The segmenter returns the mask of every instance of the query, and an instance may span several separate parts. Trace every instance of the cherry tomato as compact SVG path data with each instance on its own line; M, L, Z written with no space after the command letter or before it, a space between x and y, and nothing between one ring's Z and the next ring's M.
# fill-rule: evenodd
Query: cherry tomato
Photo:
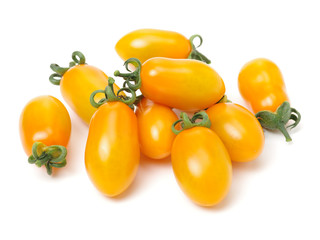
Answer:
M108 84L108 76L102 71L96 67L85 64L85 60L83 55L78 52L74 52L72 56L80 56L81 61L75 62L79 64L68 68L61 68L55 64L51 64L51 68L58 73L52 75L59 75L59 70L64 69L65 71L60 72L61 80L55 81L54 79L52 82L57 85L61 85L60 86L61 93L64 99L67 103L87 125L89 123L92 116L96 110L90 103L89 99L92 92L99 89L104 89ZM114 91L117 92L120 88L114 83ZM100 96L97 96L96 99L99 100Z
M32 154L32 147L35 142L41 142L49 146L52 145L62 145L66 147L68 143L71 131L71 122L70 117L67 110L63 104L56 98L51 96L40 96L33 99L27 103L22 112L20 118L20 135L22 143L24 150L28 156Z
M153 102L144 97L137 106L136 114L138 123L138 128L140 147L142 153L148 157L154 159L162 159L170 156L172 144L175 137L175 134L171 131L171 127L174 122L178 120L178 118L174 112L168 107Z
M232 161L243 162L251 161L257 158L262 152L264 145L264 134L260 123L252 113L243 107L239 105L231 103L218 103L207 109L207 113L211 121L211 128L220 138L226 147Z
M119 71L115 71L114 75L122 77L126 80L126 84L132 89L131 80L135 83L134 87L141 87L140 89L143 95L154 102L186 111L194 111L204 109L218 102L223 96L225 92L225 86L223 81L216 71L204 63L196 60L188 59L176 59L162 58L152 58L145 62L142 66L139 60L134 58L128 59L125 63L126 69L130 63L136 66L136 70L131 73L120 73Z
M51 174L52 167L61 167L65 165L65 159L62 157L61 161L64 161L64 163L59 165L60 161L50 161L54 159L57 160L62 151L66 153L65 146L66 148L69 141L71 130L71 121L67 110L63 104L57 99L51 96L39 96L28 102L21 113L19 126L21 139L24 150L29 157L30 155L29 162L34 163L39 166L46 165L48 174ZM41 158L46 161L37 161ZM49 156L45 159L44 158L45 154Z
M276 64L266 59L260 58L248 62L241 70L238 79L239 90L244 99L250 104L252 109L255 113L262 127L269 130L280 130L288 142L292 140L286 128L293 128L297 126L301 119L301 114L296 109L291 107L282 75ZM290 119L295 122L287 127L286 125Z
M197 35L193 35L190 40L185 37L177 32L161 30L151 29L140 29L129 33L120 39L116 44L115 48L119 56L124 60L131 58L135 58L139 59L142 63L151 58L156 57L161 57L181 59L190 58L197 59L205 62L210 64L210 60L196 50L193 44L193 40L196 36L200 38L200 46L202 42L201 36Z
M232 179L232 168L230 158L226 148L221 140L210 128L197 126L184 130L178 134L174 141L171 154L172 164L175 176L181 188L188 197L197 204L204 206L212 206L217 204L223 200L227 194L230 188Z
M267 59L259 58L251 61L244 65L240 72L238 79L238 83L240 92L243 97L251 106L253 111L256 113L263 110L269 110L273 112L285 101L289 101L286 91L285 84L280 70L275 63Z
M107 196L113 197L118 195L127 189L134 179L139 165L140 154L138 137L137 120L135 114L127 105L121 102L108 102L100 106L92 118L89 128L89 133L86 146L85 155L85 164L88 175L95 186L100 192Z

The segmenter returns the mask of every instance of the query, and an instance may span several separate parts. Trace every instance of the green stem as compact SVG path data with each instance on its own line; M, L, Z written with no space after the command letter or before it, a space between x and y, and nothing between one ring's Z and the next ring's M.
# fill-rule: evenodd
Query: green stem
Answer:
M80 65L81 64L85 64L85 59L86 61L84 54L79 51L74 51L72 54L72 58L75 63L76 64Z
M62 76L60 74L54 73L50 75L49 80L52 84L56 85L60 85L60 80L61 82Z
M256 114L256 117L259 121L262 127L268 130L274 130L278 129L285 137L287 142L293 141L292 140L287 130L287 128L292 128L296 127L299 123L301 119L301 114L295 109L290 107L290 106L289 102L285 101L277 108L276 112L266 111L261 111ZM286 127L286 125L291 119L294 123Z
M202 37L200 35L196 34L194 35L192 35L189 40L191 45L192 49L188 57L188 59L195 59L204 62L208 64L212 63L211 62L208 58L197 50L197 48L201 46L203 41ZM195 38L199 38L200 39L200 43L196 48L193 42Z
M171 127L172 131L176 134L178 134L184 130L189 129L195 127L203 127L210 128L211 124L211 122L206 112L204 111L202 111L197 113L190 119L187 114L188 113L182 112L181 111L180 118L182 119L180 119L173 123L173 124ZM177 131L176 126L179 122L180 124L182 129ZM200 119L202 121L196 121Z
M283 135L284 135L287 142L293 141L292 140L292 139L289 134L285 126L281 125L279 127L278 125L278 130L280 130Z
M122 77L125 81L124 83L124 87L126 86L131 89L131 90L136 91L141 87L141 80L140 76L141 68L142 67L141 63L138 59L134 58L129 58L131 59L126 60L124 64L125 67L127 71L128 71L131 73L120 73L118 69L114 72L114 76L118 77ZM136 69L132 73L131 70L129 68L129 64L133 64L134 65ZM133 82L134 84L130 83Z
M121 88L115 95L113 85L115 82L113 78L109 77L108 80L108 84L105 90L97 90L92 93L90 97L90 102L93 107L97 108L104 104L104 103L109 102L119 101L124 103L128 105L128 106L132 108L132 106L136 100L136 96L135 91L129 88ZM104 93L105 97L106 98L102 98L99 102L96 102L94 98L99 93ZM127 92L131 94L131 97L121 95L120 93L124 91Z
M35 142L32 147L32 155L29 156L28 161L30 164L34 164L39 167L45 165L48 175L52 175L52 167L61 168L65 166L67 162L66 161L67 149L63 146L57 145L47 146L44 144L40 142Z
M69 63L69 67L61 67L57 64L51 64L50 66L51 70L55 72L56 73L51 74L49 78L49 80L52 84L56 85L60 85L60 82L64 74L71 68L77 65L84 64L85 64L85 57L81 52L77 51L76 51L72 53L72 57L73 61Z
M232 101L227 98L227 95L225 95L216 103L232 103Z

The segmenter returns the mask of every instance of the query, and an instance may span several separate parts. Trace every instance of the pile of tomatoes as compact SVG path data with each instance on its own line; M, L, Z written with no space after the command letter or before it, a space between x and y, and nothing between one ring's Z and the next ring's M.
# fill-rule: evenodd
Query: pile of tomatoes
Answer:
M163 159L171 156L173 170L179 185L185 194L193 201L202 206L213 206L222 201L229 191L232 180L232 162L248 162L256 159L262 152L265 140L262 127L273 130L278 129L283 133L287 141L291 141L286 127L295 127L301 119L299 112L290 106L283 79L279 68L272 62L266 59L255 59L244 66L239 75L238 82L240 93L248 103L256 115L244 107L229 101L225 94L225 86L221 77L210 65L210 60L196 49L193 40L199 37L201 46L202 37L194 34L189 40L179 33L160 30L143 29L131 32L120 39L116 45L116 51L125 62L127 73L114 72L115 76L124 79L122 88L116 85L114 80L98 68L88 65L84 55L77 51L72 54L72 60L67 68L54 64L50 66L54 72L49 78L52 83L60 86L62 96L66 102L89 127L89 132L85 152L85 166L88 174L95 187L106 196L113 197L125 191L133 181L137 173L141 153L151 159ZM67 147L71 130L71 122L67 109L59 100L51 96L41 96L31 100L23 109L20 120L20 133L23 146L29 157L28 161L40 167L45 166L49 176L55 168L60 168L66 165ZM287 126L290 119L293 123ZM141 94L137 95L138 89Z

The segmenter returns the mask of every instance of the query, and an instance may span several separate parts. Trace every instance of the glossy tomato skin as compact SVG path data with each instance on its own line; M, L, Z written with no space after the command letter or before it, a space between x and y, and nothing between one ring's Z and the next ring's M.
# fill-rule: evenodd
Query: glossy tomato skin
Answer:
M152 29L140 29L129 33L120 39L116 44L115 48L119 56L124 60L126 60L133 57L139 59L142 63L151 58L156 57L161 57L181 59L187 58L190 53L192 48L190 43L188 39L182 35L178 33L171 31L160 30Z
M212 106L206 110L207 113L211 122L211 128L220 138L226 147L232 161L241 162L246 162L254 160L262 153L264 145L264 134L260 123L252 113L240 105L232 103L219 103Z
M108 84L108 78L106 74L98 68L86 64L82 64L73 67L68 70L63 76L60 83L60 87L62 95L65 100L68 104L78 115L86 124L89 124L91 118L94 113L97 109L93 107L90 103L90 97L91 93L97 90L103 90ZM120 88L114 83L114 91L117 92ZM99 101L104 95L98 96L97 95L96 101Z
M113 197L118 195L125 191L130 186L136 175L139 163L140 153L138 138L137 121L135 114L128 106L121 102L108 102L100 106L92 118L89 128L89 133L86 146L85 155L85 164L87 172L91 180L97 189L106 196Z
M271 61L267 59L262 58L258 58L251 61L244 65L239 74L238 79L238 84L240 92L242 96L251 106L252 110L256 113L263 110L269 110L273 112L285 101L289 101L286 91L286 89L282 74L276 64Z
M29 157L32 152L32 145L36 142L41 142L47 146L56 145L61 145L67 147L69 140L71 132L71 122L69 114L67 110L63 104L56 98L51 96L46 95L44 96L40 96L30 100L24 108L20 116L19 128L20 132L20 136L24 150Z
M139 103L137 107L136 113L138 124L138 128L140 148L142 153L148 157L154 159L163 159L169 156L171 152L172 143L176 135L172 132L171 127L174 122L178 120L178 118L171 108L160 104L155 103L150 100L144 97Z
M219 101L223 96L225 92L225 86L223 81L216 71L206 64L197 60L187 59L151 58L142 65L141 74L141 91L144 96L155 102L174 108L180 109L186 111L194 111L204 109Z
M177 180L181 188L188 197L197 204L203 206L212 206L217 204L225 198L230 188L232 180L232 168L230 158L227 150L220 139L211 129L203 127L193 127L193 128L185 130L178 134L173 144L171 156L174 173Z

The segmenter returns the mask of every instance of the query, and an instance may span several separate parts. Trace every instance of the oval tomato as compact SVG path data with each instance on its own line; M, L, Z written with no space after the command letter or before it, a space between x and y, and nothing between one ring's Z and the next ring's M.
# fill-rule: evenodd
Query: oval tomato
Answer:
M137 121L135 114L127 105L121 102L108 102L100 106L92 118L89 128L89 133L86 146L85 155L85 164L88 175L95 186L99 191L105 195L112 197L117 196L127 189L134 179L138 169L140 154L138 138Z
M170 156L172 144L175 137L175 134L171 131L171 127L174 122L178 120L178 118L174 112L170 108L160 104L155 103L150 100L143 98L137 106L136 114L138 123L138 128L140 147L142 153L148 157L154 159L162 159Z
M211 121L211 128L220 138L226 147L228 151L232 161L243 162L251 161L257 158L262 152L264 145L264 134L261 126L259 122L253 114L242 106L232 103L219 103L210 107L206 111Z
M183 130L178 131L174 128L173 131L178 134L173 143L171 155L173 170L178 183L186 195L194 202L202 206L212 206L217 204L223 200L227 194L230 188L232 179L232 168L230 158L226 148L220 138L209 128L211 124L208 115L204 112L200 112L194 115L190 120L185 112L181 112L181 119L173 124L173 128L177 123L182 122L181 126ZM203 119L199 123L197 119Z
M210 129L203 127L196 127L185 130L178 134L173 144L171 156L173 169L177 180L180 186L187 196L196 203L203 206L212 206L218 204L227 194L231 185L232 174L232 170L230 158L226 149L219 137Z
M202 43L202 38L198 35L194 35L189 39L180 34L176 32L163 30L151 29L140 29L129 33L122 37L116 44L115 48L119 56L124 60L131 58L137 58L143 63L147 60L154 57L162 57L180 59L190 58L200 60L210 64L210 60L206 58L203 54L199 53L193 43L194 38L196 37L200 38L200 46Z
M134 57L139 59L142 63L151 58L156 57L181 58L187 58L191 51L191 45L188 39L182 35L178 33L172 31L168 31L152 29L141 29L129 33L121 38L116 44L115 48L119 56L124 60Z
M260 59L255 59L247 63L241 70L239 74L238 81L239 88L240 92L243 97L250 105L255 113L264 110L269 110L273 112L285 101L289 101L286 91L285 84L280 70L275 63L267 59L259 58Z
M70 117L66 108L59 100L54 97L45 95L37 97L28 102L21 113L19 125L21 139L24 150L29 157L29 162L34 163L38 166L46 165L48 174L51 174L52 167L61 167L65 165L66 148L69 141L71 130L71 122ZM59 156L64 152L64 156ZM57 160L58 156L62 159ZM42 158L43 161L37 161ZM48 156L44 158L46 154Z
M89 124L90 120L92 116L96 110L90 103L89 99L92 92L99 89L104 89L108 84L108 76L104 72L97 68L93 66L88 65L84 63L85 59L81 61L75 62L73 67L67 68L61 68L55 64L50 65L52 69L58 73L52 75L60 75L61 80L52 80L53 83L60 86L61 93L64 99L67 103L86 124ZM80 52L74 52L72 57L77 56L84 57ZM114 88L115 94L120 88L114 83ZM100 100L100 96L96 96L96 100Z
M196 60L186 59L153 58L152 58L147 61L142 65L141 72L141 93L147 98L155 102L174 108L180 109L186 111L194 111L204 109L219 101L223 96L225 92L225 86L223 81L216 71L206 64Z

